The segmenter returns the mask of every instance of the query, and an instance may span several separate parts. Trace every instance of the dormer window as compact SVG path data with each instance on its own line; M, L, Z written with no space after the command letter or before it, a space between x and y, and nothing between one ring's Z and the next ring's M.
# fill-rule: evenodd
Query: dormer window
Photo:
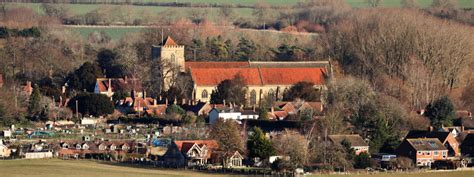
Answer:
M77 150L80 150L82 148L80 144L77 144L76 147Z

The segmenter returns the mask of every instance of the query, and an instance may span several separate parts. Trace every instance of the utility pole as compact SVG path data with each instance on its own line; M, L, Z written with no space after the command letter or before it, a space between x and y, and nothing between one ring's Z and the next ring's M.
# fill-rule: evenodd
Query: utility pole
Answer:
M75 103L76 111L76 119L79 120L78 109L78 100L76 100L76 105Z

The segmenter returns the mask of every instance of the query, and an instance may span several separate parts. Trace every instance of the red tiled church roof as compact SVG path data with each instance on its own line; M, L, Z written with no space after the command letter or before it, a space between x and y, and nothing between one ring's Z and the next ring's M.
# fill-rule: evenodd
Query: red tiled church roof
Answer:
M228 79L232 79L237 76L235 75L239 75L243 78L246 85L291 85L300 81L304 81L311 82L317 85L322 85L324 80L323 76L325 72L325 70L321 68L191 68L190 71L194 82L198 85L214 86L217 85L222 81Z
M243 78L246 85L262 85L258 69L259 68L191 68L191 75L194 81L198 85L204 85L213 86L217 85L222 81L228 79L232 79L239 75Z
M311 82L317 85L322 85L323 81L323 77L324 69L320 68L260 68L261 77L263 85L291 85L298 82L303 81Z
M185 67L186 69L193 68L237 68L250 67L250 66L249 62L185 62Z
M168 36L165 41L164 45L162 46L177 46L178 44L169 36Z

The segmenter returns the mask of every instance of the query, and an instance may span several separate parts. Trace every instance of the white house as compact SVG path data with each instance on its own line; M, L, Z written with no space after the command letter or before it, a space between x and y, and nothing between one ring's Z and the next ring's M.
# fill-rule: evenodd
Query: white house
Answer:
M0 157L9 157L11 153L11 149L9 149L5 144L4 146L3 141L4 140L0 139Z
M235 110L232 108L213 108L209 113L209 122L210 124L214 124L219 118L221 118L225 120L241 120L242 118L242 113L239 111Z

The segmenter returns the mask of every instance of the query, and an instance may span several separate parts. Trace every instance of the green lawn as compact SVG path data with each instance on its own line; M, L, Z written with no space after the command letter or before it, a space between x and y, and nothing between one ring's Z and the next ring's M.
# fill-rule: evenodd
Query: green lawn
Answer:
M0 160L0 177L66 177L64 176L73 177L113 177L158 176L193 176L197 177L220 176L225 176L198 172L178 170L166 170L154 168L148 168L130 167L118 166L94 161L80 160L69 160L50 159L46 160Z
M90 27L92 28L85 27L75 28L71 27L68 29L75 31L79 33L82 37L87 38L91 33L96 32L105 32L112 40L116 40L121 38L127 34L135 33L140 32L144 29L142 28L127 28L115 27L111 28L105 27Z
M0 177L61 177L65 176L72 177L116 177L167 176L187 176L200 177L223 176L230 176L230 175L199 172L170 169L163 169L148 167L130 166L116 165L104 162L84 160L61 160L57 159L37 160L23 160L0 160ZM310 176L313 177L385 177L474 177L474 170L468 171L441 172L439 171L430 172L408 173L399 173L361 174L341 175L337 174L325 175L316 174Z

